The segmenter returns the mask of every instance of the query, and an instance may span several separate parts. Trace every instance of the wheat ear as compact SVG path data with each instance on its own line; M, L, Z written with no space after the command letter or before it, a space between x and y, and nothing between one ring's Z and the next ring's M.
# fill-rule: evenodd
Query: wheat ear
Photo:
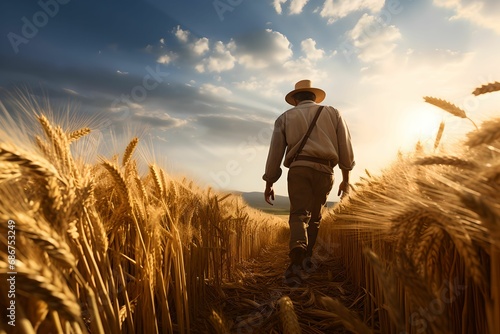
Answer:
M66 284L46 266L41 266L35 261L24 262L17 258L16 263L16 288L23 292L37 297L44 301L53 310L65 315L69 320L77 322L81 324L81 311L80 306L74 294L70 290ZM0 261L0 272L7 272L8 268L7 263Z
M500 82L496 82L492 83L489 83L480 87L476 88L473 92L473 94L477 96L480 95L491 92L498 91L500 90Z
M138 143L138 138L136 137L134 137L127 146L122 160L122 165L125 166L127 165L130 160L135 149Z
M470 133L467 137L466 145L470 147L474 147L483 144L490 144L496 140L500 139L500 117L492 120L482 123L480 130Z
M230 333L224 322L218 313L214 310L212 310L212 312L209 318L209 322L213 328L216 334L225 334Z
M0 161L4 161L13 163L18 165L39 176L46 177L58 176L58 173L54 167L50 164L40 159L38 159L34 156L14 149L9 149L4 145L0 144Z
M86 127L81 129L71 132L68 137L68 138L70 142L75 141L91 132L90 128Z
M118 188L118 192L123 204L129 209L133 208L132 207L132 202L130 199L131 197L128 189L127 184L122 174L118 169L116 165L110 162L106 161L102 161L101 163L106 170L110 173Z
M52 259L56 260L60 264L64 264L65 267L72 268L76 267L76 260L65 240L47 224L40 221L35 220L32 215L18 212L15 216L16 218L16 228L19 234L24 235L30 239L49 255ZM0 218L5 221L13 218L1 213Z
M424 100L424 101L428 103L438 107L445 111L449 112L453 115L458 117L467 119L472 122L476 129L478 128L474 121L467 116L465 111L464 110L449 102L448 101L432 97L426 96L425 95Z
M473 169L478 167L476 163L462 159L457 157L449 156L430 156L421 158L415 160L414 164L419 165L445 165L458 167L468 169Z
M159 176L157 171L155 165L150 165L150 172L153 178L157 193L158 193L158 198L161 198L162 194L163 194L164 188L161 181L160 176Z
M373 334L373 330L369 329L367 325L361 321L357 315L352 312L340 302L336 299L328 297L320 297L319 300L322 305L329 311L333 313L338 317L345 328L354 333L361 334Z
M283 328L283 333L288 334L294 334L302 332L296 315L294 310L293 303L288 296L284 296L279 299L277 303L279 307L279 317L281 321Z
M442 135L444 131L445 125L444 121L443 120L440 124L438 131L434 144L434 150L436 150L440 143L442 136Z

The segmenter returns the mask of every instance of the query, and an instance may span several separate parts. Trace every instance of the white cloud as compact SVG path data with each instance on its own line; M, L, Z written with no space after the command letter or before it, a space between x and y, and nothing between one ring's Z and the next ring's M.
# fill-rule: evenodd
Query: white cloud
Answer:
M185 30L184 30L178 26L174 29L174 34L180 42L187 43L189 36L189 31Z
M209 50L209 42L208 38L204 37L199 39L195 42L191 46L194 53L198 55L202 55L203 54Z
M324 54L325 54L324 50L316 48L316 41L310 38L307 39L302 41L301 44L301 48L303 52L306 56L306 58L313 60L317 60L323 58Z
M379 12L384 6L385 0L325 0L322 8L320 12L321 17L328 18L328 22L332 23L341 18L345 17L353 12L367 10L373 13Z
M208 84L203 84L200 88L200 93L203 94L209 94L221 96L227 96L232 94L232 92L228 89L224 87L211 84L206 83Z
M289 14L292 15L296 14L300 14L305 6L309 1L310 0L290 0L289 9ZM275 10L278 14L282 14L283 9L281 5L287 3L288 0L273 0L273 6Z
M171 52L160 56L157 60L157 62L162 64L166 65L170 63L176 59L177 57L177 55Z
M477 25L494 31L495 33L500 34L500 2L496 0L434 0L434 4L437 6L452 9L455 13L455 15L449 19L465 19Z
M287 2L287 0L273 0L273 6L278 14L281 14L282 12L282 8L281 4Z
M357 50L359 59L365 62L370 62L380 60L392 52L396 46L394 42L401 38L401 34L398 28L392 25L387 25L372 15L364 14L360 19L352 30L347 33L353 44L353 47Z
M236 60L235 58L227 48L221 41L217 41L214 46L214 50L212 54L208 57L202 60L202 62L196 65L195 68L198 72L202 73L207 71L210 72L219 72L230 70L234 67Z
M304 7L308 2L310 0L291 0L290 7L290 14L300 14L302 11Z
M238 62L247 68L256 69L266 68L274 64L281 64L290 58L293 54L290 43L285 35L267 28L266 30L232 40L228 45L230 49L237 58Z
M166 112L158 110L159 111L155 111L147 110L149 111L141 110L143 111L138 111L133 114L132 119L137 122L151 126L157 129L165 131L169 129L183 126L187 124L187 121L173 117Z

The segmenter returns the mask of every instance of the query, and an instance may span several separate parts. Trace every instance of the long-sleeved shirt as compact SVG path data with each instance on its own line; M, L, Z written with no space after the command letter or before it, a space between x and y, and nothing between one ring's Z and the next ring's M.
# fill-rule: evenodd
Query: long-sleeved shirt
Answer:
M285 154L284 167L305 166L310 167L323 172L333 174L333 167L316 162L305 160L292 161L308 128L320 106L311 100L302 101L295 107L288 110L278 117L275 123L263 179L268 182L275 183L280 177L282 173L280 166ZM343 170L351 170L355 164L350 134L347 125L337 110L330 106L324 106L311 133L300 154L326 160L331 160Z

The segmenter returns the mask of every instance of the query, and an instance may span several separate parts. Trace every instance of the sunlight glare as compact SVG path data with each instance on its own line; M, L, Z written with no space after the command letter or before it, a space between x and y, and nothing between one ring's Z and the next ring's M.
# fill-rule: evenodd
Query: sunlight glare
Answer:
M420 140L422 144L433 144L439 128L440 123L443 119L443 113L441 113L433 106L425 104L416 104L408 107L404 112L402 116L401 122L403 141L404 146L411 149L414 148L416 143Z

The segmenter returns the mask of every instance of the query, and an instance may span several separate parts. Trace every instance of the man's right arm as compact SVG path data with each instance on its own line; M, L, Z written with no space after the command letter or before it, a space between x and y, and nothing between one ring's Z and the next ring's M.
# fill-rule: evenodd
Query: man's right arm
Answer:
M284 129L284 117L280 116L275 123L270 145L265 169L265 173L262 179L272 184L276 182L280 177L282 173L280 166L287 146L285 134Z
M282 159L287 146L284 128L284 117L279 117L275 122L273 134L271 140L268 156L265 169L265 173L262 179L266 181L266 185L264 193L265 201L270 204L273 205L271 200L274 200L274 192L273 185L280 177L282 173L282 169L280 168Z

